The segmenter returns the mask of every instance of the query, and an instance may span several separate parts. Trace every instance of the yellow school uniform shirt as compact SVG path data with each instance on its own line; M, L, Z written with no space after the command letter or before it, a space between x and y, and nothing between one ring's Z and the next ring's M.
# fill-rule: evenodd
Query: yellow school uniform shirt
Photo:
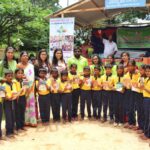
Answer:
M144 81L144 86L145 88L150 90L150 78L146 78ZM143 90L143 97L147 97L150 98L150 93L145 90Z
M143 90L139 88L141 85L142 84L143 86L145 78L140 76L138 80L138 85L137 92L139 93L143 93Z
M20 92L22 89L22 82L15 79L14 81L13 79L13 83L17 86L16 87L17 92ZM20 96L24 96L26 92L25 91L24 89L20 94Z
M140 76L140 74L138 73L134 73L132 74L128 72L129 73L126 73L124 77L124 81L126 84L126 89L129 89L134 90L134 89L132 85L134 84L138 84L138 80ZM135 90L136 92L136 89Z
M114 87L116 91L123 92L124 88L123 83L124 79L124 75L119 77L117 74L115 77L114 75Z
M17 93L17 91L16 84L12 83L13 84L10 84L6 82L6 83L3 84L3 85L5 88L6 96L8 99L12 97L13 93Z
M48 79L43 81L47 83L46 84L45 86L45 84L40 84L39 89L36 90L38 90L38 94L41 95L46 95L50 93L50 90L49 89L48 90L46 86L47 85L49 88L50 86L51 84L50 79ZM40 82L42 82L37 80L36 83L36 87L38 88L39 81Z
M56 93L54 94L59 93L60 83L60 79L59 78L57 79L52 78L50 79L51 85L50 89L51 87L51 93Z
M83 75L81 78L80 76L80 80L83 82L80 88L83 90L91 90L92 82L92 77L91 76L87 78L86 79ZM84 80L85 80L85 81L84 82Z
M113 87L114 87L114 77L115 76L111 75L107 77L106 73L105 75L102 76L102 79L103 89L107 91L111 91ZM111 88L107 85L110 85L112 88Z
M60 85L60 91L62 91L62 93L71 93L73 88L72 89L72 85L70 81L68 81L62 82L61 80ZM64 91L65 88L69 88L68 89Z
M73 89L79 89L80 88L79 85L79 80L80 78L78 74L74 75L70 73L69 74L69 80L73 81L72 82L72 85Z
M102 81L101 76L97 77L92 76L92 89L93 91L97 91L102 90L102 87L99 85L102 85Z

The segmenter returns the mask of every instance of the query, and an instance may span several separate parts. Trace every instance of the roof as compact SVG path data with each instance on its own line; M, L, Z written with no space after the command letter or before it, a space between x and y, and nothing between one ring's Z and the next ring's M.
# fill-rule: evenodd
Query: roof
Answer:
M75 17L76 26L80 26L81 27L94 24L97 20L104 19L108 19L114 17L119 14L127 11L132 8L111 9L106 10L105 7L105 0L80 0L79 2L75 3L74 4L69 6L54 13L47 16L46 17L47 19L51 18L66 17ZM149 5L150 7L150 0L147 0L146 7L138 8L133 8L135 9L142 10L146 10L147 12Z

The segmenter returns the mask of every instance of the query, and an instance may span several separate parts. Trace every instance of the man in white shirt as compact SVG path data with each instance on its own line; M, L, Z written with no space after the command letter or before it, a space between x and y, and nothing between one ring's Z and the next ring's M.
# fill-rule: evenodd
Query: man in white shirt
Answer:
M112 41L112 36L111 34L108 38L108 41L107 39L103 39L104 49L104 58L106 58L110 55L112 54L115 55L118 50L116 43Z

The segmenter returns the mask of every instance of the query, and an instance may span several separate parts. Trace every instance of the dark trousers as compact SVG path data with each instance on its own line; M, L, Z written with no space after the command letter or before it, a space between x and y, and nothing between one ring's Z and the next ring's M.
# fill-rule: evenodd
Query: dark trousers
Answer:
M87 103L87 107L88 117L91 118L91 106L92 98L92 94L91 90L81 90L80 106L81 116L81 118L84 118L85 114L84 112L85 106L85 101Z
M72 115L72 93L64 93L61 95L62 107L62 116L65 121L66 119L67 110L68 112L68 120L71 121Z
M143 97L142 93L137 93L134 95L135 101L135 102L137 113L137 119L138 125L140 129L144 130L144 110L143 106L144 108L143 101Z
M6 135L9 135L14 133L14 129L15 117L15 101L6 100L5 99L3 104L4 106L4 110L6 122Z
M80 89L74 89L72 93L72 117L75 118L78 116L78 105L80 93Z
M150 138L150 98L144 98L144 133L146 137Z
M93 113L93 117L99 119L101 118L102 102L102 92L100 91L92 91L92 99Z
M124 121L127 122L128 122L129 118L129 110L130 106L128 105L130 105L130 101L132 93L132 91L127 89L126 88L124 95L124 109L123 107L124 111Z
M60 119L60 94L58 93L52 93L51 96L51 104L52 108L53 120L55 121L59 121Z
M40 116L43 123L48 122L49 122L50 118L50 103L51 101L50 94L46 94L48 95L39 95L39 100L38 98L40 111Z
M2 116L3 111L2 110L2 103L0 103L0 137L2 137L2 132L1 128Z
M114 94L113 96L113 91L103 91L103 99L102 97L103 101L103 116L104 114L103 118L107 120L107 110L109 105L109 115L111 120L113 120L114 116L113 118L114 114L114 108L113 110L114 107L113 102L113 98Z
M133 91L131 91L131 95L129 99L130 99L129 104L129 110L128 123L131 125L135 125L136 123L136 115L135 117L136 113L135 115L136 107L135 103L138 97L137 94L139 94Z
M119 92L115 91L117 92L114 92L114 106L115 120L116 123L123 123L124 119L123 107L124 101L124 93Z
M18 100L19 101L16 101L15 105L15 109L16 123L16 129L19 130L17 129L22 129L24 127L25 121L25 114L26 104L26 100L25 96L20 96Z

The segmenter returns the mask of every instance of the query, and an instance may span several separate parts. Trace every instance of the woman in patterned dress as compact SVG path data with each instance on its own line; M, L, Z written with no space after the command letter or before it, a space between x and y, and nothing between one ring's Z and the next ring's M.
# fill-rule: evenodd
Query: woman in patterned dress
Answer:
M21 52L20 57L20 63L17 64L17 68L22 68L24 71L24 82L26 82L28 87L27 89L26 100L26 105L25 120L25 124L31 126L35 127L36 125L37 127L36 111L36 101L34 92L34 88L35 82L34 84L35 79L34 70L34 66L30 63L28 62L29 58L28 53L26 51L22 51L24 52Z

